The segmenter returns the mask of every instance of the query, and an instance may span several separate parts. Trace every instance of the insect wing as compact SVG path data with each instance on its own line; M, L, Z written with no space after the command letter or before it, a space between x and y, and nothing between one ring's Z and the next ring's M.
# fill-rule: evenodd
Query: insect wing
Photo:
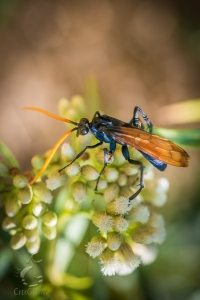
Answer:
M117 143L125 144L129 145L146 154L150 157L163 162L169 164L176 166L184 167L188 166L189 160L189 156L186 151L171 141L167 139L161 137L157 135L151 134L143 130L130 125L126 127L125 126L119 127L117 126L109 127L109 133L112 137Z

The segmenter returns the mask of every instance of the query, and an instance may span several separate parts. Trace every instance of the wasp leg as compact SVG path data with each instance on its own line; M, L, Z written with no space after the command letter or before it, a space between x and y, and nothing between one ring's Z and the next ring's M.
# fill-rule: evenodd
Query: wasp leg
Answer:
M140 186L137 192L132 195L129 199L129 201L133 200L134 198L138 196L141 191L144 187L144 181L143 177L144 173L143 170L144 172L144 167L142 163L142 162L137 161L130 158L130 156L127 145L123 145L122 148L122 153L126 160L131 164L139 165L140 167Z
M106 168L108 164L107 156L109 153L110 157L109 159L111 159L114 152L116 148L116 144L115 143L111 143L110 146L110 151L106 148L102 149L104 150L104 165L102 169L99 174L99 177L98 177L95 189L96 192L98 188L98 183L102 174L105 172L105 168Z
M138 125L140 120L139 117L139 111L142 116L149 129L149 132L152 133L153 125L148 117L140 107L136 106L134 110L133 117L132 121L131 119L131 124L137 127L139 127L139 125Z
M96 144L91 146L86 146L81 152L77 154L75 158L67 165L61 169L59 171L60 174L62 170L63 170L74 162L88 149L96 148L97 147L103 144L103 142L100 142Z

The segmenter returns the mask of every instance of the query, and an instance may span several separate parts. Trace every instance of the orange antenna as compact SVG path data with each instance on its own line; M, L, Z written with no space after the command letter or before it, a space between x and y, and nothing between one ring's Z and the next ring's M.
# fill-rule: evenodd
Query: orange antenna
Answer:
M77 123L72 121L65 118L60 117L49 112L40 108L34 107L24 107L25 110L31 110L40 112L50 117L64 122L71 123L75 125L79 125Z
M74 128L72 129L63 135L57 142L52 149L45 162L44 163L44 164L41 169L37 174L31 181L30 183L31 185L34 184L34 183L42 174L46 169L50 162L53 156L62 142L75 130L77 130L77 128Z

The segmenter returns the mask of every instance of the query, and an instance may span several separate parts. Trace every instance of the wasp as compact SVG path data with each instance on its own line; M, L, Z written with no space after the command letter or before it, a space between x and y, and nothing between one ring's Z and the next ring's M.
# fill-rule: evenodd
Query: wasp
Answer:
M76 156L70 163L59 171L60 172L78 159L86 150L95 148L105 143L109 143L109 149L104 148L104 166L100 172L99 177L103 174L106 167L116 148L117 143L121 145L122 153L125 159L131 164L139 166L140 172L139 188L129 199L129 201L133 200L141 191L144 187L144 166L142 162L131 159L129 154L128 145L136 149L155 167L160 171L164 171L168 164L179 167L188 167L190 157L187 152L179 146L167 139L152 133L153 126L149 118L140 107L136 106L133 113L133 117L129 123L120 120L106 115L101 115L99 111L95 112L91 122L86 118L81 118L79 123L57 116L40 108L32 107L25 107L26 110L32 110L37 111L58 120L73 124L75 127L63 135L58 141L52 149L43 166L39 172L29 184L33 184L41 175L47 167L57 149L61 144L73 131L77 131L76 135L86 135L90 132L95 136L98 141L96 144L87 146L79 153ZM139 112L147 126L147 130L144 130L144 127L143 123L139 117ZM97 182L95 190L97 190L98 180Z

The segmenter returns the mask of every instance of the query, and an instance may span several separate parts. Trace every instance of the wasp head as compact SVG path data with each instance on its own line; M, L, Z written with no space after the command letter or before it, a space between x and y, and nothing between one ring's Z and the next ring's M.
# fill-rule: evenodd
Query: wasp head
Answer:
M77 136L81 135L85 135L89 132L90 126L89 128L89 123L88 119L84 118L81 118L80 122L78 123Z

